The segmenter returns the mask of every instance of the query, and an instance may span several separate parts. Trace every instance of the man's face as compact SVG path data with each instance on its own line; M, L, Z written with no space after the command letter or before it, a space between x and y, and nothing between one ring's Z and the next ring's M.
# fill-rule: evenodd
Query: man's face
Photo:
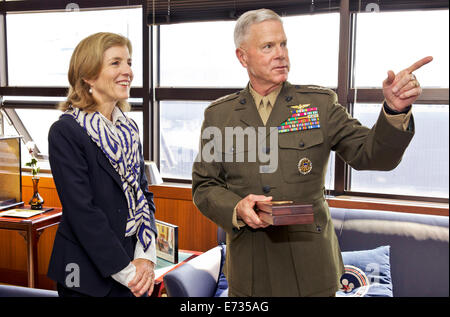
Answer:
M242 65L247 69L252 85L255 89L259 88L268 90L273 87L275 87L287 80L290 66L287 45L287 39L282 25L279 21L273 20L268 20L251 26L247 37L236 51L236 53Z

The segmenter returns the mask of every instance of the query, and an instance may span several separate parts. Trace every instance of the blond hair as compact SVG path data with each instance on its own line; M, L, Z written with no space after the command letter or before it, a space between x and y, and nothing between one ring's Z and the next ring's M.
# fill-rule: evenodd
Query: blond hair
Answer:
M65 111L71 107L76 107L88 112L96 111L97 104L89 90L91 85L84 81L97 78L101 71L103 63L103 56L105 51L111 47L126 46L131 56L132 48L130 40L122 35L106 32L100 32L89 36L81 41L74 50L70 62L68 74L68 78L70 86L66 100L58 105L58 109ZM130 111L130 106L126 100L120 100L116 105L123 111Z

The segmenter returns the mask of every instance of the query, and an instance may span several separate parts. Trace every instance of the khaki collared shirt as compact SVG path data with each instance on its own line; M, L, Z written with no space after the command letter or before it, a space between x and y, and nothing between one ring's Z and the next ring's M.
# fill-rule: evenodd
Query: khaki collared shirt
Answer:
M278 96L281 90L282 86L281 84L277 89L276 89L267 95L263 96L256 92L251 85L249 85L250 89L250 92L253 97L255 104L263 122L265 126Z

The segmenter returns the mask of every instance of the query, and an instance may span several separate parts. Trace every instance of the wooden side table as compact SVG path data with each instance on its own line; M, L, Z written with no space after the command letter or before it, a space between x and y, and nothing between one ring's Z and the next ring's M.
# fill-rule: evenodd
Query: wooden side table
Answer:
M151 296L154 297L159 297L164 296L164 283L163 279L164 275L176 268L181 266L203 253L203 252L198 251L182 250L178 250L178 259L179 259L178 263L172 263L161 258L157 258L157 265L155 271L155 283L153 292Z
M0 217L0 229L14 230L19 232L24 238L26 242L27 254L27 271L28 287L37 288L36 281L38 274L38 261L37 257L38 243L39 238L44 229L59 224L62 213L62 208L54 208L51 210L29 218Z

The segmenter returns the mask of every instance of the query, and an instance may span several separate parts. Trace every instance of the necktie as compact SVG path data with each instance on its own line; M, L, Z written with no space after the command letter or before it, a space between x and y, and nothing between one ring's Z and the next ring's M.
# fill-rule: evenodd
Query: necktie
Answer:
M271 112L271 106L269 101L268 98L264 97L261 101L260 105L260 109L259 113L264 124L265 126L266 124Z

